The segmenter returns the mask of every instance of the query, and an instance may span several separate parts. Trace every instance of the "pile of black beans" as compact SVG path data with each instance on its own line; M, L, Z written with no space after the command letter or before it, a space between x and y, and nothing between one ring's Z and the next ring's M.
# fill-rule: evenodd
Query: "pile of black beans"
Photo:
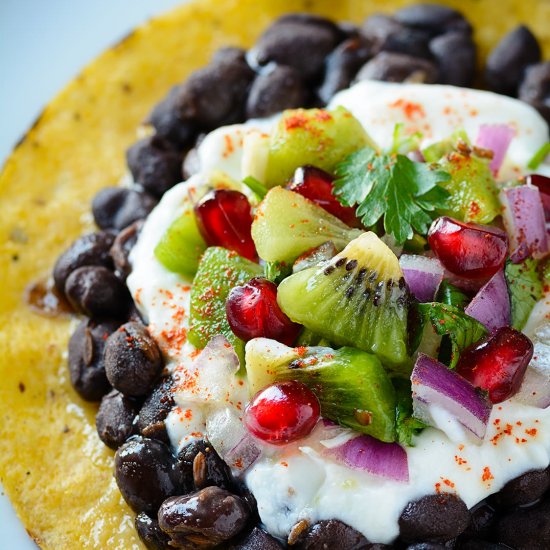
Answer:
M133 188L112 187L101 190L93 199L92 210L98 230L75 241L57 260L53 273L56 290L66 297L76 313L84 315L69 342L69 373L74 388L85 400L100 401L96 422L99 438L115 451L115 477L122 495L136 513L136 529L147 548L274 550L286 545L261 530L254 499L204 439L192 442L175 456L170 449L164 421L174 404L171 376L165 372L161 352L138 313L124 282L131 270L128 257L146 217L167 190L193 172L194 147L210 129L254 117L265 117L287 108L321 106L354 81L368 78L394 82L421 82L471 86L476 82L500 93L517 96L534 106L550 122L550 62L541 62L541 50L534 35L523 25L506 35L489 56L483 76L476 74L476 50L470 23L458 12L442 5L418 4L389 15L372 15L359 27L307 14L289 14L278 19L262 34L252 49L226 48L219 50L208 65L171 90L148 117L156 133L135 143L127 152L128 167L136 184ZM491 550L510 548L532 550L550 548L550 468L527 473L511 481L502 490L469 510L461 500L452 494L429 495L407 505L400 518L400 539L391 546L370 543L357 531L335 519L309 525L302 521L291 532L288 543L299 550L334 549Z

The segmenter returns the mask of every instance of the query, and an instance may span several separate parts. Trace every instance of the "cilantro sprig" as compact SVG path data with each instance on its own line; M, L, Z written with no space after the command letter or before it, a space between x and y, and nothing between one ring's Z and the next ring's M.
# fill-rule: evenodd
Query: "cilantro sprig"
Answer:
M449 180L450 174L424 163L414 162L404 155L382 153L370 147L366 147L348 156L336 169L337 178L334 184L334 193L340 202L346 206L358 206L356 213L366 227L371 227L384 217L384 230L396 239L397 243L401 244L413 236L413 230L425 235L433 218L432 214L436 209L445 207L449 193L437 184Z

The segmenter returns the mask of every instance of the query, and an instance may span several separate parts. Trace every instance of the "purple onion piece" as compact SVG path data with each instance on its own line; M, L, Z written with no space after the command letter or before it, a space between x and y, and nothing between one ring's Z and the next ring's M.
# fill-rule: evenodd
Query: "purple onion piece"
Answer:
M385 443L367 435L361 435L350 440L337 447L324 451L325 455L350 468L365 471L376 476L405 483L409 481L408 461L406 452L398 443Z
M406 282L411 292L419 302L430 302L434 300L435 295L444 276L444 269L441 263L437 258L414 255L401 255L399 262Z
M503 213L503 219L505 227L510 237L511 251L511 260L516 263L531 255L535 258L540 258L546 255L549 250L544 211L539 190L533 185L522 185L514 188L503 189L499 195L504 208Z
M247 433L231 450L222 457L228 464L236 475L243 473L251 467L261 456L262 452L260 447L255 440L254 437Z
M435 425L429 406L437 406L459 422L463 426L481 440L485 434L492 407L490 401L465 379L436 360L421 353L416 362L411 376L414 414L423 421Z
M490 150L494 153L490 164L490 168L494 176L496 176L504 160L506 153L511 142L515 135L515 131L511 126L503 124L494 124L490 125L480 125L479 132L475 144L478 147Z
M472 300L465 310L466 314L480 321L491 333L501 327L510 325L511 317L511 309L507 283L504 274L503 270L500 270L482 287Z

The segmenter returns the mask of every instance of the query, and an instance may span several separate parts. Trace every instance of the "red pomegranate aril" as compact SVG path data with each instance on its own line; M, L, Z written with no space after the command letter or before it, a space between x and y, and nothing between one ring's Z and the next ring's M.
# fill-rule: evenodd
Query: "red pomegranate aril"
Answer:
M316 167L308 165L296 169L292 180L286 187L312 201L348 225L355 227L361 225L355 214L355 208L343 206L333 194L333 184L334 178L326 172Z
M534 174L527 176L526 183L534 186L538 188L540 193L541 200L543 205L545 216L546 221L550 221L550 178L539 174Z
M235 252L244 257L254 261L257 260L257 253L251 235L251 227L253 219L250 205L246 196L238 191L226 189L219 189L208 192L195 206L195 213L199 229L203 237L209 246L221 246Z
M469 279L484 279L492 276L503 267L508 251L508 238L505 232L497 228L474 224L464 223L449 217L440 217L433 222L428 234L428 239L431 249L447 269L454 274Z
M510 327L502 327L493 334L480 342L469 347L461 355L457 367L457 372L477 387L487 391L491 402L495 404L510 398L519 391L522 382L528 365L533 355L533 345L529 338L522 333Z
M290 346L294 343L301 329L301 325L292 322L280 308L277 302L277 288L275 284L267 279L260 277L252 279L242 286L234 287L230 292L226 302L226 315L230 326L235 335L245 341L258 337L264 337L276 340Z
M312 431L320 417L320 404L314 393L303 383L296 381L288 381L270 385L257 393L247 407L244 414L244 423L249 432L259 439L275 445L281 445L304 438Z

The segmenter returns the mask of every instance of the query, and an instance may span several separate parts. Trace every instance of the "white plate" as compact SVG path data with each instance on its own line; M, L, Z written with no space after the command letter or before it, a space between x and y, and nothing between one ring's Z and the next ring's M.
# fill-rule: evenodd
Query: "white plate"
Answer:
M0 88L0 117L2 130L0 134L0 165L7 158L18 139L23 135L46 104L87 63L108 47L122 38L134 27L150 17L184 2L180 0L98 0L92 2L76 2L72 0L25 0L1 0L0 7L0 72L3 76ZM36 546L18 520L0 484L0 549L36 550Z

